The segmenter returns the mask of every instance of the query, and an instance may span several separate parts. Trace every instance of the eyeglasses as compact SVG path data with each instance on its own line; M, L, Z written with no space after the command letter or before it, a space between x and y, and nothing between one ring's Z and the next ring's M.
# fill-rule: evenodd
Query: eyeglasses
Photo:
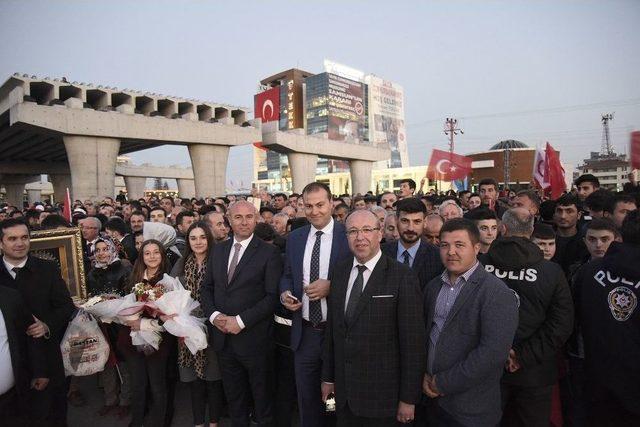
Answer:
M360 229L350 229L346 231L347 236L352 238L357 236L359 232L366 236L370 236L373 232L380 229L379 227L375 228L367 227Z

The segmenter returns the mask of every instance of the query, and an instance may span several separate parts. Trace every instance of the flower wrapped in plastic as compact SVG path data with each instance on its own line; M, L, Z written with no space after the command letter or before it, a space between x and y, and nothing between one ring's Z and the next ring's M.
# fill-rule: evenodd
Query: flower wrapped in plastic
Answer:
M112 294L105 294L97 296L91 298L80 307L104 323L118 322L118 314L122 307L124 299L118 295Z
M155 303L159 311L166 315L175 315L163 323L164 328L171 334L182 339L184 343L191 353L195 355L197 351L207 348L207 341L206 328L203 319L191 315L192 311L199 307L200 303L191 298L191 292L187 290L183 289L168 292L158 299Z

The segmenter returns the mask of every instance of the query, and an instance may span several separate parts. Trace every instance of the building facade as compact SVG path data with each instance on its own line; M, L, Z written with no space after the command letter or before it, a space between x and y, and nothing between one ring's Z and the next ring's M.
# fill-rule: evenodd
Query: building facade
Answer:
M618 155L614 153L611 155L603 155L597 152L591 152L589 158L583 160L584 164L578 167L577 175L586 174L591 174L595 176L599 179L601 187L614 191L622 191L624 185L628 180L628 175L631 171L626 155Z

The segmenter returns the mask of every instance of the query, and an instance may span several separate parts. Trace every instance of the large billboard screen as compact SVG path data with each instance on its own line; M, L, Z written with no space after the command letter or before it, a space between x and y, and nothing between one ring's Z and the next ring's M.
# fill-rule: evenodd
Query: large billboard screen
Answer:
M328 94L327 98L328 110L328 135L329 139L342 141L348 138L352 138L360 141L364 141L364 117L365 113L364 100L364 88L362 83L347 79L343 77L328 73Z
M368 108L369 130L369 139L372 144L387 144L391 150L391 156L390 167L409 167L406 136L406 127L404 115L404 101L403 88L399 85L375 76L370 75L365 77L368 88Z

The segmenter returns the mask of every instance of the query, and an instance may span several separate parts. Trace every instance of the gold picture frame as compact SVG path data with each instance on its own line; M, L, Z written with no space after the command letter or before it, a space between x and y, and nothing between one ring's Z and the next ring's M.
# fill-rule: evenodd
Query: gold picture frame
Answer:
M38 230L31 233L30 255L58 263L63 280L67 285L72 298L76 302L80 302L86 300L87 296L86 287L86 280L84 268L82 240L80 228L77 227L73 228L61 228L46 230Z

